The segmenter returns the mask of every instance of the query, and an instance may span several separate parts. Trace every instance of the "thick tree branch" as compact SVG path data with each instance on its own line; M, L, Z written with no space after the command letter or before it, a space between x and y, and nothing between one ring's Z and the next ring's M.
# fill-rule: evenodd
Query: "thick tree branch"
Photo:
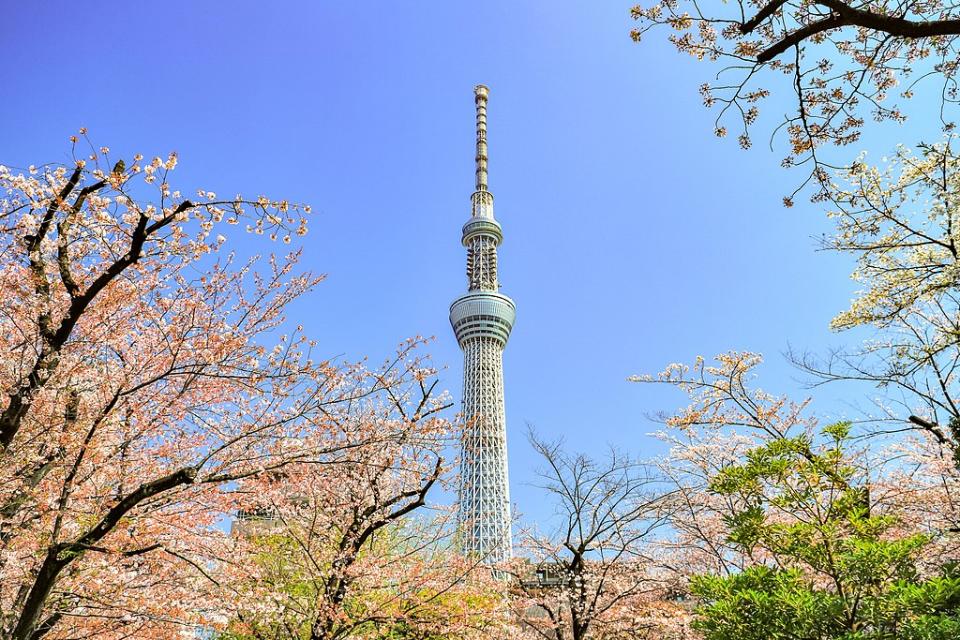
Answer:
M61 280L71 299L76 297L79 293L79 286L72 275L69 251L69 241L70 229L72 225L73 213L71 212L60 221L57 228L57 235L58 247L57 262Z
M54 467L56 463L63 457L65 452L63 447L58 447L44 456L41 460L16 473L16 477L23 478L23 487L13 493L0 508L0 542L7 540L11 534L5 525L7 521L13 518L27 502L30 494ZM72 428L76 421L79 408L80 395L75 391L71 391L68 395L66 405L64 409L64 432L69 432Z
M0 450L9 447L18 431L29 404L28 398L36 391L44 386L58 366L60 350L66 343L83 314L99 293L128 268L142 258L144 245L151 235L169 225L183 212L195 206L191 201L185 199L170 214L150 225L148 216L141 215L132 233L129 251L109 265L90 285L86 290L73 297L66 314L55 331L41 327L41 334L44 339L40 355L23 384L9 395L8 405L0 416ZM77 201L87 196L82 191Z
M839 0L815 0L815 3L831 10L831 15L792 32L757 55L757 63L769 62L790 48L801 43L811 37L829 30L846 26L862 27L893 36L911 39L927 38L945 35L960 35L960 19L954 19L923 21L913 21L897 16L887 16L855 8ZM751 19L741 24L740 29L741 34L749 34L786 3L786 0L774 0L765 6Z
M77 166L57 196L50 202L38 227L36 234L32 235L28 235L24 237L26 243L27 255L33 265L33 256L38 254L42 240L49 231L56 212L69 195L77 185L82 174L82 166Z
M57 611L49 616L40 623L34 632L30 637L30 640L39 640L55 627L57 623L61 620L64 615L63 611Z
M100 550L96 544L112 531L124 516L142 502L157 495L184 485L191 484L196 478L197 470L192 467L186 467L147 483L142 484L138 489L122 499L103 516L99 522L72 542L55 544L50 546L37 574L9 640L29 640L37 628L38 621L48 598L61 572L74 560L88 550Z
M427 495L441 475L443 459L438 457L432 472L418 488L397 493L387 500L375 500L373 504L362 511L355 510L354 515L355 520L342 539L340 545L341 557L333 562L333 570L325 585L325 597L329 604L339 607L347 595L349 583L344 573L355 561L360 550L377 531L425 505ZM327 640L339 636L335 629L338 621L333 617L326 615L318 617L311 628L311 640ZM376 512L386 510L386 514L373 519ZM398 508L390 509L404 500L410 500Z
M895 36L913 39L933 37L943 35L953 35L960 34L960 19L935 20L927 21L913 21L897 16L887 16L851 7L847 4L838 0L816 0L818 4L826 7L842 17L848 25L864 27Z
M917 416L911 415L908 419L909 422L918 426L924 430L932 434L940 445L945 445L949 444L949 440L936 423L933 423Z
M741 34L745 35L750 33L766 19L783 6L789 0L773 0L766 5L751 19L741 24L740 29Z
M832 15L824 19L815 22L795 31L762 52L757 57L757 63L764 63L768 62L792 47L817 34L832 29L844 26L848 24L840 15Z
M439 478L442 467L442 458L438 457L434 469L429 477L418 489L400 493L384 503L379 508L392 506L404 499L415 498L401 507L387 514L370 525L358 538L355 547L359 550L369 537L381 528L400 519L404 516L425 505L427 494Z

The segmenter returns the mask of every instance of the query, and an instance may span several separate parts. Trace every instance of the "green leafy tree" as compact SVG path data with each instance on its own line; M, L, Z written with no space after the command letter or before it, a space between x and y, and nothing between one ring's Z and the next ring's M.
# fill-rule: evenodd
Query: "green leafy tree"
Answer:
M748 451L739 463L722 468L711 481L709 491L728 499L732 508L726 519L728 542L754 562L742 571L724 575L699 575L691 580L692 593L701 600L695 625L707 640L837 640L884 639L944 640L960 636L960 573L950 564L927 576L924 554L931 547L931 536L901 530L898 515L871 503L870 487L855 463L856 457L850 450L849 423L837 423L824 429L819 439L809 433L773 439Z

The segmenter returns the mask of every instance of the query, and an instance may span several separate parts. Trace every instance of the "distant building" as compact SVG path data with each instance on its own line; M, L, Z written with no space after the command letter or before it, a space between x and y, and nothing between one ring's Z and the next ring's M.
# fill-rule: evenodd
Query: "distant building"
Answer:
M464 354L463 410L467 423L462 442L459 529L464 552L482 558L488 565L512 558L512 545L502 355L515 320L515 306L512 300L500 293L497 269L497 248L503 238L500 224L494 219L493 198L487 187L486 107L489 89L479 84L475 89L477 127L476 150L476 190L471 197L471 216L462 229L462 242L467 250L467 266L468 292L454 301L450 308L450 322Z
M280 529L280 525L276 518L275 510L268 508L256 508L236 511L230 530L232 536L258 536L276 532Z

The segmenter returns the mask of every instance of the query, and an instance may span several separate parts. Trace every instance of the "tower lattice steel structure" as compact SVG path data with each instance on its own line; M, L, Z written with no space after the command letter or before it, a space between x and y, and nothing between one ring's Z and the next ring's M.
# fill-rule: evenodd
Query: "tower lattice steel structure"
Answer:
M463 227L462 242L467 251L468 292L454 301L450 309L450 321L464 355L463 411L468 422L463 436L462 449L459 525L464 551L491 564L509 559L512 555L511 523L508 474L502 355L515 319L515 306L512 300L500 293L497 271L497 248L503 238L500 224L494 219L493 198L487 187L486 107L489 91L485 85L475 87L477 128L476 149L476 190L471 197L471 217Z

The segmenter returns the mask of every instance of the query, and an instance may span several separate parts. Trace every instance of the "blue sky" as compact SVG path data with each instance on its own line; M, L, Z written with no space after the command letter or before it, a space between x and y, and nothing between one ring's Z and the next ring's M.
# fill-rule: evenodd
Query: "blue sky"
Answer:
M701 106L696 87L710 78L709 68L677 54L657 35L638 45L628 38L630 0L595 2L304 2L18 3L7 5L0 32L4 55L6 99L0 101L0 162L22 166L69 159L68 135L85 125L96 145L109 145L117 155L180 153L175 188L267 194L311 203L317 213L305 242L305 266L330 278L291 311L329 356L384 358L403 337L436 335L431 351L444 370L442 386L460 397L461 355L447 323L447 305L466 288L460 228L468 216L473 176L473 85L485 82L489 87L490 186L505 235L500 261L503 291L518 303L518 320L505 356L512 494L521 511L538 518L543 508L529 484L535 462L524 438L528 422L549 438L563 436L571 448L599 454L610 443L644 456L662 450L647 434L657 428L644 415L684 404L677 392L628 383L627 376L731 349L760 351L768 357L761 384L772 392L798 392L797 375L779 355L790 345L819 352L848 338L829 333L828 320L846 305L853 290L846 259L816 251L815 237L830 230L822 212L802 200L790 211L779 203L801 177L779 168L780 154L758 145L748 153L712 136L713 114ZM826 391L825 412L843 413L839 392ZM244 249L255 240L240 233L228 241ZM785 101L767 106L773 113L790 109Z

